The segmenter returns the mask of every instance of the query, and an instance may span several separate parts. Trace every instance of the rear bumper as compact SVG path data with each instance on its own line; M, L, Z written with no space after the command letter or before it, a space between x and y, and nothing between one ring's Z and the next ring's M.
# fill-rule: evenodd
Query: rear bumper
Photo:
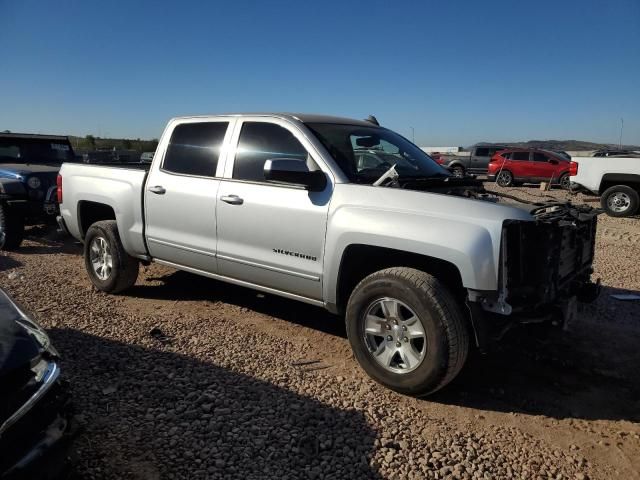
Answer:
M63 217L59 215L56 217L56 221L58 225L58 231L63 234L70 235L69 231L67 227Z

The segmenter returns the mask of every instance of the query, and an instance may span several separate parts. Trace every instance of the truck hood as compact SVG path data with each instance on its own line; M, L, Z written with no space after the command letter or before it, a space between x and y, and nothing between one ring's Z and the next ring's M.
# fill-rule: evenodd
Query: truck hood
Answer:
M397 188L375 187L368 185L346 184L338 184L335 189L346 193L345 199L353 206L374 208L384 210L388 212L406 213L457 220L484 225L495 222L500 224L505 220L534 220L533 216L529 213L530 205L522 205L501 201L495 202L439 192L421 191Z

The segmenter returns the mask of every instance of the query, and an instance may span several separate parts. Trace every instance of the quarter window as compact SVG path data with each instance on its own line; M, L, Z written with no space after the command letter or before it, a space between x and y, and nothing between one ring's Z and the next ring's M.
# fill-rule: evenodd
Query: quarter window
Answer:
M163 169L175 173L199 176L214 177L216 170L224 137L228 127L228 122L203 122L201 123L187 123L176 126L172 134L163 163Z
M533 160L539 162L547 162L548 160L548 156L544 154L538 152L534 152L533 156Z
M311 170L315 170L315 164L309 165L312 161L309 157L306 150L290 131L276 124L261 122L243 122L233 169L233 178L250 181L265 182L264 165L267 160L280 158L295 159L306 162Z

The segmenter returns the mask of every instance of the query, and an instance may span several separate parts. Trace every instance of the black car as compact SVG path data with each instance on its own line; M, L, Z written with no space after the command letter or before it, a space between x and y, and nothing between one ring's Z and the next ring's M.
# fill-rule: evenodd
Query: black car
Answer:
M5 133L0 133L0 249L10 250L19 247L24 237L24 225L48 223L55 224L55 219L58 214L57 187L57 175L63 162L76 161L72 147L67 137L61 136Z
M0 479L43 479L54 478L65 468L67 453L72 437L71 414L67 390L59 378L60 372L57 352L52 345L46 332L0 288Z

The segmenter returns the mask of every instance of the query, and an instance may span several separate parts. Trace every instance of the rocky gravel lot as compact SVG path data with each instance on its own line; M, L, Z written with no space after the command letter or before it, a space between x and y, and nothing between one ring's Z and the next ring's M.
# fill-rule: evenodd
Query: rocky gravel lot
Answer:
M600 216L596 272L605 287L599 300L584 309L569 332L553 332L543 340L525 330L511 334L501 348L487 356L472 354L461 376L440 394L422 400L401 396L376 385L360 370L352 356L341 319L316 308L157 266L144 268L135 287L122 296L107 296L94 290L85 275L79 244L35 228L20 251L0 255L0 284L38 315L63 357L62 369L71 386L83 431L76 441L74 478L188 479L209 478L349 479L362 478L511 478L552 479L640 478L640 302L614 300L610 294L640 291L640 219L616 219ZM511 192L534 200L542 195L565 196L565 192L520 188Z

